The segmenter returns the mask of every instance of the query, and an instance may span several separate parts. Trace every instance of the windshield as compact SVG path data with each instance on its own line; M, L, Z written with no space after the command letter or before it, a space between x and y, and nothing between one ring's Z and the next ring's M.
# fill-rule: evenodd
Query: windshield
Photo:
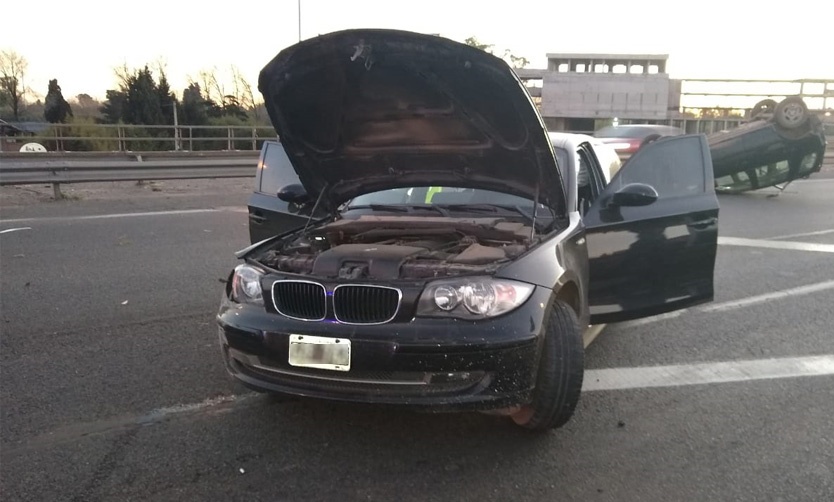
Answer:
M458 217L476 215L480 217L498 216L531 220L535 204L532 200L517 196L488 190L438 186L430 187L423 186L391 189L364 194L351 200L343 208L343 212L355 209L369 209L383 211L406 211L410 209L428 208L434 211L420 212L426 216L449 215ZM537 227L544 226L553 221L554 211L541 203L536 210Z
M359 206L375 204L398 205L447 205L486 204L527 207L532 210L534 201L520 197L487 190L450 187L407 187L386 190L365 194L351 200L347 205L347 209Z

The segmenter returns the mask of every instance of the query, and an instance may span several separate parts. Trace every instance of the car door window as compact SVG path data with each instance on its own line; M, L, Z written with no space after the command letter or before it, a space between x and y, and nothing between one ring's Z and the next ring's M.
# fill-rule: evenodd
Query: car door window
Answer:
M703 152L699 141L674 141L670 138L658 140L652 149L645 148L640 150L632 156L626 164L630 169L622 169L612 181L618 188L636 182L648 184L654 187L661 199L699 194L705 192L705 179L702 173Z
M268 143L263 158L263 164L261 167L260 186L257 191L270 195L276 196L279 190L287 185L300 183L299 179L288 158L282 145L278 143Z

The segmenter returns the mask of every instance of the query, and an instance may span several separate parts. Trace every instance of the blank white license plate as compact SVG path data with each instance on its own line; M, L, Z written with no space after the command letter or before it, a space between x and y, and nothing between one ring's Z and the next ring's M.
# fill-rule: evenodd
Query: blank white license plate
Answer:
M289 346L289 357L288 361L291 366L304 367L341 371L350 371L351 351L350 340L337 338L311 336L305 335L290 335Z

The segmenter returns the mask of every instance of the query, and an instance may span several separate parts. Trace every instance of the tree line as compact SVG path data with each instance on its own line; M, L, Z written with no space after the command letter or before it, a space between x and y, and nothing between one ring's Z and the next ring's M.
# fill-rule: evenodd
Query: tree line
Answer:
M116 69L116 86L106 91L104 100L100 101L87 94L79 94L69 101L64 96L57 79L49 80L44 99L29 99L37 93L26 84L27 60L13 51L0 51L0 119L12 122L28 121L61 124L46 132L42 136L75 138L90 136L90 140L70 140L51 147L72 150L90 150L119 148L106 137L115 133L94 127L99 124L119 124L135 126L173 126L175 115L179 125L192 127L186 133L200 137L196 142L180 133L180 137L193 149L215 148L219 145L210 139L214 137L226 137L227 131L206 128L193 133L193 127L206 126L270 126L263 104L256 100L252 87L236 67L231 66L231 80L218 78L216 69L201 71L196 78L190 78L187 86L178 94L172 89L165 71L161 65L136 68L121 67ZM146 138L173 138L173 128L134 128L124 129L127 136ZM141 144L132 145L130 149L171 149L173 141L146 141Z
M100 102L87 94L76 95L74 105L66 100L57 79L49 80L45 99L27 99L37 94L36 90L25 84L28 63L24 57L13 51L0 51L0 118L9 121L45 121L53 123L70 123L75 115L73 106L83 109L82 116L103 124L172 125L175 111L184 125L208 125L219 119L224 122L261 123L265 116L262 104L256 101L252 87L236 67L231 66L231 84L225 84L218 78L216 69L200 71L197 78L191 78L178 97L171 87L163 67L159 65L153 70L150 65L132 69L124 66L115 70L117 84L114 89L107 90L105 100Z

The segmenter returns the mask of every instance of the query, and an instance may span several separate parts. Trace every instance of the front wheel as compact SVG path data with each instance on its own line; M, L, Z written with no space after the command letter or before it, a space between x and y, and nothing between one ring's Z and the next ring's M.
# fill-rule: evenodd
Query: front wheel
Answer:
M564 302L557 300L552 306L545 330L543 351L539 365L537 379L532 402L521 407L510 416L517 425L528 429L541 431L561 427L572 417L578 402L582 386L584 371L584 350L581 332L575 311Z

